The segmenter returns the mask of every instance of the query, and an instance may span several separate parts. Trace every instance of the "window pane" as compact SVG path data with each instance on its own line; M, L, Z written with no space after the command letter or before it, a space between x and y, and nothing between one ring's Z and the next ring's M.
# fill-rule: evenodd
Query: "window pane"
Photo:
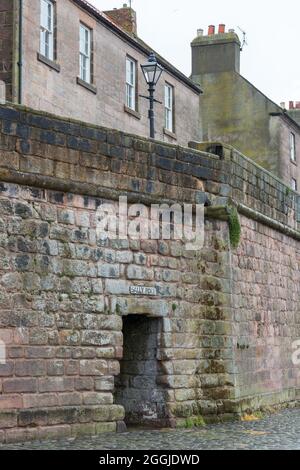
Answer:
M133 60L127 57L126 62L126 106L134 110L136 110L136 62Z
M80 51L80 78L88 83L92 82L91 81L91 32L88 28L81 24L80 25L80 47L79 45Z
M291 158L294 162L296 159L296 151L295 144L296 146L295 141L295 136L292 132L290 135L290 152Z
M136 65L134 61L130 59L127 59L126 62L126 83L131 84L129 85L135 86L135 69Z
M169 85L165 85L165 128L170 131L172 132L174 131L173 126L173 87Z
M53 2L45 0L41 0L41 20L40 31L41 29L40 38L40 52L46 57L54 61L54 36L53 32L54 28L53 29L54 21L54 13Z
M126 63L126 83L130 84L131 83L130 80L130 69L131 65L129 60L127 58Z

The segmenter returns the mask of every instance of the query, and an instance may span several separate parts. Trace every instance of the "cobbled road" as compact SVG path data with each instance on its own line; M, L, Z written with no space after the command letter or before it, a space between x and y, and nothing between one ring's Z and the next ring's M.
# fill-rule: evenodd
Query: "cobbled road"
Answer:
M5 445L0 445L0 450L131 450L229 450L253 449L262 450L271 450L275 449L290 450L300 450L300 409L293 409L269 416L259 421L247 422L238 422L216 425L209 425L200 429L186 430L134 431L121 434L103 434L95 438L68 439L56 441L50 441Z

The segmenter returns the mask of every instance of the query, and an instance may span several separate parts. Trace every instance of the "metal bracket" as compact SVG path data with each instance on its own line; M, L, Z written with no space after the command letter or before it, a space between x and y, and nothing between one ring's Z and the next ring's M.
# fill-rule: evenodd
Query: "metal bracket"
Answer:
M142 95L139 95L139 97L149 100L150 100L150 97ZM155 103L164 104L160 101L155 99L155 98L153 100Z

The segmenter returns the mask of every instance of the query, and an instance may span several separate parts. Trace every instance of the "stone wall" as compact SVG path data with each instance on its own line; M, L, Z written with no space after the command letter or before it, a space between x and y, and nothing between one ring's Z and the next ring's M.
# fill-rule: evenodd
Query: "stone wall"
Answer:
M128 348L125 318L134 315L157 320L161 326L157 333L148 338L151 352L157 337L156 358L151 356L151 369L156 359L159 402L164 410L164 426L187 426L199 423L204 415L206 421L232 418L269 404L280 405L295 401L299 382L299 371L292 363L292 342L299 335L298 268L300 234L298 230L298 195L292 192L279 180L232 149L224 151L225 158L195 149L173 146L112 130L60 118L20 107L13 108L2 106L0 110L0 338L7 346L7 363L0 365L0 439L7 441L64 435L71 436L120 429L126 416L126 399L120 406L115 387L123 356L123 347ZM133 240L119 241L96 237L96 210L102 202L115 203L120 195L127 195L129 202L158 203L206 203L205 242L203 249L195 252L186 251L182 241ZM130 286L157 287L157 296L131 295ZM233 206L239 209L242 230L240 242L236 248L231 238L240 223L234 216ZM133 377L133 384L141 383L144 377ZM154 413L151 425L160 424ZM136 369L141 373L145 356Z
M232 255L233 285L233 316L236 328L237 342L235 351L237 398L246 398L252 396L256 406L264 403L275 404L280 396L287 400L295 398L295 390L300 387L299 372L293 365L291 358L291 341L299 339L300 335L299 313L300 305L299 297L300 279L299 267L300 259L299 243L263 224L242 216L241 220L243 236L239 247ZM244 402L249 408L249 400Z

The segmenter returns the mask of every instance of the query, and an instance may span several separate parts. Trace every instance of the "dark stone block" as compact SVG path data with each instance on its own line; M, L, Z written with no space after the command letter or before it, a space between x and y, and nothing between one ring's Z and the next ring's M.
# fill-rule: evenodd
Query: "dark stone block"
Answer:
M17 257L15 261L16 267L16 268L21 271L25 271L28 267L30 263L30 256L28 255L20 255L18 256Z
M15 208L15 214L25 219L26 218L30 218L32 215L32 211L31 207L21 203L16 203Z
M159 168L172 171L174 167L174 161L166 158L162 158L157 157L156 160L156 164Z
M16 135L21 138L27 140L29 137L29 127L26 125L21 124L17 124Z
M56 143L56 133L52 131L41 131L40 134L40 141L48 144L55 145Z
M152 147L152 143L147 141L143 140L134 139L133 144L134 149L140 151L146 152L147 153L151 152Z
M50 202L59 203L63 203L64 201L64 193L54 191L50 191L52 192L49 192L49 200Z
M181 151L178 156L178 159L188 163L196 164L196 165L201 163L201 159L204 158L199 155L188 152L183 152Z
M20 149L21 153L26 154L30 154L31 146L30 142L26 140L21 140L20 143Z
M174 163L174 168L173 168L175 172L183 173L188 174L192 173L191 172L191 166L189 164L176 161Z
M43 425L47 424L48 417L47 419L48 410L20 410L18 417L18 425L22 427L32 426Z
M122 162L120 161L122 160L115 160L115 159L111 161L111 171L114 173L120 173L121 169Z
M40 238L44 238L48 236L49 234L49 226L47 222L43 222L45 223L40 224L39 228L38 235Z
M132 148L133 142L133 137L125 135L123 135L122 138L122 144L123 146L128 148Z
M213 179L213 173L211 169L201 167L191 166L191 174L196 177L200 179L206 180Z
M45 191L43 190L41 190L37 188L31 188L29 189L32 197L39 199L44 199L45 197Z
M78 150L86 152L90 152L91 150L91 144L88 140L82 139L73 136L69 136L67 140L67 146L75 150Z
M73 123L68 122L61 120L53 120L53 125L52 127L54 131L57 131L62 133L80 137L80 125Z
M2 125L2 129L4 133L9 134L15 134L14 127L14 123L11 121L3 120Z
M27 116L27 120L28 124L34 126L39 127L45 129L51 129L53 126L53 120L44 116L31 114L28 114Z
M134 191L140 191L140 181L138 180L132 180L131 182L131 186Z
M157 155L164 157L171 158L176 158L177 152L177 151L175 148L169 147L162 145L157 144L155 147L155 152L156 150Z
M81 127L80 129L80 133L81 137L88 138L86 139L91 139L103 142L106 142L107 138L107 134L106 131L94 128L86 127Z
M120 146L122 142L122 137L120 132L108 132L107 135L107 141L108 143L113 145Z
M0 119L10 120L14 121L18 121L20 118L20 113L14 109L4 107L0 107Z
M110 156L116 158L124 159L125 155L125 151L123 147L114 146L110 146L108 150Z
M155 191L155 187L153 182L152 181L148 181L146 187L146 192L149 194L153 193Z

